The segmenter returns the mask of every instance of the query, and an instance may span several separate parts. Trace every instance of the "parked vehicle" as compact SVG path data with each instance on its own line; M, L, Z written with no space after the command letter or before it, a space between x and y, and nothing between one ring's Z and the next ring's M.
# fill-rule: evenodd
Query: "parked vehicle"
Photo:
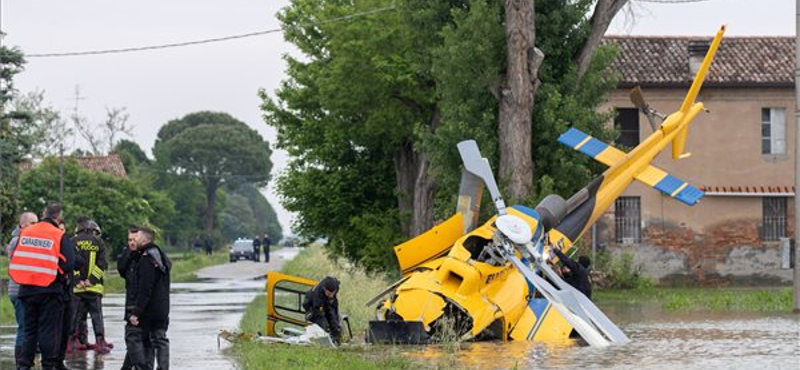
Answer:
M235 262L239 260L247 260L256 261L257 256L254 251L252 239L237 239L233 244L230 249L230 262Z

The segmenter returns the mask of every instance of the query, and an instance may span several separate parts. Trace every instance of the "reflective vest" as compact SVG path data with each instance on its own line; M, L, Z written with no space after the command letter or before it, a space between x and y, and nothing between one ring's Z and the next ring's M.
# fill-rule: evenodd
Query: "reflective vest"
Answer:
M60 259L65 261L65 257L61 254L61 247L60 242L64 232L48 222L40 222L23 229L20 233L17 245L9 264L9 275L17 284L46 287L54 282L58 273L62 272L58 265Z
M100 247L96 244L96 240L93 237L88 239L84 236L80 234L72 239L76 247L78 253L86 260L86 264L82 269L74 271L74 279L81 280L87 279L94 280L94 283L87 287L83 288L76 286L72 289L74 293L79 294L89 292L102 295L104 292L103 280L105 271L97 265L97 260ZM100 258L105 258L105 256L100 256Z

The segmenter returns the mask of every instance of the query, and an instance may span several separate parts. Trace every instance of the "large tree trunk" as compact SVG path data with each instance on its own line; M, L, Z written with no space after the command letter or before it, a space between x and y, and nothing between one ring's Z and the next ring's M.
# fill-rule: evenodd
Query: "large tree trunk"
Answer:
M214 218L215 206L216 192L219 185L217 181L213 179L209 179L209 180L206 184L206 198L207 202L205 212L205 229L209 236L213 230L214 226Z
M398 193L398 203L402 222L401 227L404 235L409 238L414 237L424 232L433 226L433 211L434 185L433 180L428 173L429 162L426 154L415 152L412 142L406 142L395 152L394 161Z
M579 78L583 76L590 66L592 58L611 22L615 16L629 0L598 0L593 14L591 20L591 29L586 41L580 52L575 59Z
M523 199L529 196L532 190L534 169L532 154L532 122L531 118L534 106L534 97L538 84L538 70L544 58L542 52L535 47L534 0L505 0L505 23L507 50L507 71L500 89L499 120L498 134L499 138L500 162L499 171L501 181L507 182L506 195L512 199Z

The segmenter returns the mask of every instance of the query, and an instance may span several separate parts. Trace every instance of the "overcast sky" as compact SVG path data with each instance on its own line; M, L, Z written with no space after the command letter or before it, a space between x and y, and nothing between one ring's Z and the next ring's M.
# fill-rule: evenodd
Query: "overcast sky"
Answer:
M168 121L198 110L211 110L228 112L257 130L270 142L275 141L275 131L262 122L257 89L274 90L285 77L283 55L296 52L277 32L256 37L188 47L108 55L48 58L28 58L25 72L16 77L16 87L23 92L42 89L50 105L65 112L75 108L75 87L79 86L83 100L78 101L80 112L94 120L102 120L106 107L126 107L135 126L133 138L149 153L159 127ZM3 44L20 47L27 54L96 50L155 45L219 37L280 28L274 13L288 4L289 0L148 0L126 1L91 0L0 0L0 29L7 34ZM713 0L685 3L664 4L653 2L633 1L629 12L619 14L609 34L656 35L713 35L721 23L729 25L726 35L795 35L795 0ZM286 234L292 218L279 204L271 186L264 192L276 209ZM283 169L287 161L286 154L276 150L271 160L275 163L274 174ZM83 146L78 140L73 146Z

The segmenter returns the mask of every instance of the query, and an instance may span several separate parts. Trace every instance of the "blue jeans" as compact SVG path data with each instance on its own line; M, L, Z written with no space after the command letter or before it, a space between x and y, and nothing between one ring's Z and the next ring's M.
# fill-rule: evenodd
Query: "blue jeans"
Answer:
M24 329L24 311L23 304L22 300L15 296L11 298L11 299L15 312L15 318L18 326L17 330L16 335L15 347L21 347L22 345Z

